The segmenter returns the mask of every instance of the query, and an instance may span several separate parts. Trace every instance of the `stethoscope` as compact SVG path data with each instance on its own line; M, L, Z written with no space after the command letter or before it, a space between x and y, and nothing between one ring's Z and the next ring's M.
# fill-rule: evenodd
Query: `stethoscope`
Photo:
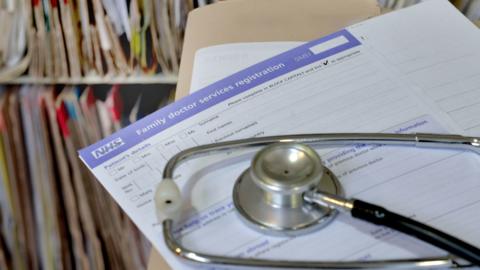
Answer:
M464 150L469 150L480 154L480 138L468 137L456 135L422 134L340 133L336 134L313 134L277 136L245 139L199 146L184 150L173 156L166 164L163 173L163 179L158 186L155 196L157 214L163 223L163 235L167 248L178 256L192 262L225 266L237 266L263 268L329 269L376 268L464 267L475 265L480 266L480 249L427 225L389 211L379 206L355 199L344 199L341 185L337 178L328 168L324 167L316 151L310 147L333 146L359 144L374 144ZM352 217L391 228L418 238L450 253L452 255L429 258L367 261L299 261L275 260L221 256L193 251L185 247L175 239L172 228L174 220L181 207L181 195L178 187L172 179L176 168L182 163L190 159L224 151L231 151L253 147L265 147L256 153L249 168L242 173L234 184L233 195L234 206L242 220L249 226L258 231L272 235L292 236L312 232L329 224L339 212L349 213Z

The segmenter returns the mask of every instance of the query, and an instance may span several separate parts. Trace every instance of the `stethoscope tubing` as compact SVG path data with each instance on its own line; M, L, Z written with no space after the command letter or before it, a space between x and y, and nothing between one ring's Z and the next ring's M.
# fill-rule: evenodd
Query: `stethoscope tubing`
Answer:
M385 208L359 200L354 200L351 212L352 217L370 222L377 225L385 226L406 234L417 238L442 249L449 252L454 255L464 259L475 265L480 266L480 249L477 248L455 237L425 224L387 210Z
M235 149L258 147L266 146L274 143L289 142L303 143L316 146L326 146L331 147L358 144L375 144L397 146L408 146L412 147L463 150L473 151L480 155L480 138L446 134L417 133L407 134L371 133L327 133L323 134L299 134L259 137L201 145L183 150L171 157L164 167L163 176L164 179L172 179L174 169L182 163L187 158L193 158L208 154L213 154L220 151L237 150Z
M414 237L449 252L454 255L469 261L473 264L480 266L480 249L453 236L434 228L426 224L393 212L374 204L357 199L346 199L337 195L327 194L317 190L304 193L304 200L311 203L329 207L348 213L354 218L369 222L380 226L384 226Z

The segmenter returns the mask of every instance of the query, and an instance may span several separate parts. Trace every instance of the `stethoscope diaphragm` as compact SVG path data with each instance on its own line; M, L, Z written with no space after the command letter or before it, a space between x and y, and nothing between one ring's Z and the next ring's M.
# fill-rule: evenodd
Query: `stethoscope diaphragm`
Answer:
M233 191L233 201L238 214L247 225L254 229L271 235L292 236L311 232L327 225L337 215L337 210L332 208L308 202L303 198L305 192L315 190L337 195L343 195L340 183L334 174L327 168L323 166L320 158L314 149L304 144L296 143L280 143L270 145L258 152L252 160L251 166L242 173L235 183Z

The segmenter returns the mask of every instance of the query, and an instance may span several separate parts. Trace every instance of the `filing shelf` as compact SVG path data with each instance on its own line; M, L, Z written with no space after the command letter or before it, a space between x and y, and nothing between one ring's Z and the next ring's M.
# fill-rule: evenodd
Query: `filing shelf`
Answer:
M67 84L71 85L80 84L86 84L90 85L95 84L177 84L177 76L172 74L156 74L158 75L148 76L144 75L140 76L124 76L120 77L116 76L88 76L80 78L39 78L28 76L22 76L11 80L5 81L0 81L0 83L7 84Z

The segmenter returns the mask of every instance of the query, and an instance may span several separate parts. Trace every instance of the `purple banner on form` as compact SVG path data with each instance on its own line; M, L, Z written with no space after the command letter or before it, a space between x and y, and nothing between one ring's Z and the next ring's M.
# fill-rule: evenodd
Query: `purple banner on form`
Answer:
M102 140L79 151L80 158L92 169L147 139L175 125L180 122L193 116L221 102L280 76L320 60L360 45L359 41L345 29L302 45L256 64L216 82L149 115ZM304 58L300 57L308 52L309 57Z

